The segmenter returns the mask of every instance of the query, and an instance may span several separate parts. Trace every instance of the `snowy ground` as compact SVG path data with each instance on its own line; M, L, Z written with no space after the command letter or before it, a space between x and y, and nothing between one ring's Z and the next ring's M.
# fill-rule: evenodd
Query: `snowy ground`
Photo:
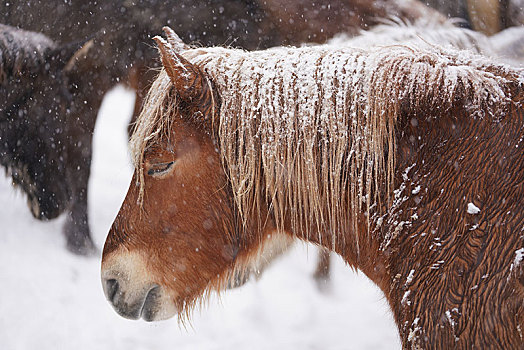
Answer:
M319 349L323 350L346 349L400 349L397 332L385 300L377 288L362 275L350 271L338 257L333 265L333 276L331 292L319 293L311 276L316 262L316 248L302 244L272 265L258 282L251 281L242 288L225 293L219 298L213 298L205 309L195 312L191 328L181 330L175 320L153 323L126 320L116 314L104 298L99 277L100 258L80 258L66 252L61 231L63 218L49 222L40 222L33 219L26 205L25 197L13 190L7 178L0 176L0 349L75 349L126 349L218 349ZM95 137L94 161L90 186L90 222L96 244L102 247L108 229L126 192L132 172L127 151L125 126L130 116L133 103L133 94L119 86L109 94L104 103L98 122Z

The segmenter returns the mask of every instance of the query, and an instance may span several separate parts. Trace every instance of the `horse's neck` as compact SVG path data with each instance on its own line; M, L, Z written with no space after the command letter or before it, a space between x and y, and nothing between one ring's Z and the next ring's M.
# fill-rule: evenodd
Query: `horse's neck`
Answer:
M461 227L445 226L455 221L451 218L461 217L466 221L473 216L467 212L467 203L478 203L479 198L490 198L506 191L509 184L499 180L510 175L518 178L524 172L513 167L520 162L516 151L521 147L524 116L521 105L508 108L506 115L486 113L485 117L476 117L462 107L453 109L438 118L427 118L422 114L416 115L403 123L403 129L397 133L398 140L393 198L389 203L386 195L382 192L381 203L371 207L369 223L364 212L358 216L358 231L351 230L334 233L334 245L330 230L307 236L300 232L294 233L300 238L320 245L339 254L350 265L361 270L387 294L400 282L399 278L406 280L415 266L425 266L425 253L438 248L440 235L460 232ZM511 204L509 199L505 199L506 211L518 211L519 202ZM483 187L478 189L472 184L484 177ZM486 139L486 134L495 136ZM402 295L397 300L392 302L400 302ZM479 157L484 163L479 163Z
M400 47L361 55L357 52L344 57L344 64L340 65L336 55L313 60L317 52L298 60L302 51L294 53L298 63L323 61L328 65L326 70L299 69L288 62L279 73L258 70L265 62L241 62L238 70L224 74L225 65L218 64L214 77L222 97L220 136L221 150L226 164L232 171L229 175L234 189L240 196L236 199L245 215L253 205L253 199L266 199L278 226L287 226L297 237L323 246L340 254L348 263L361 269L386 291L390 276L388 257L394 254L392 242L409 235L409 228L416 219L418 204L413 204L419 190L412 176L421 176L428 164L440 164L439 144L453 136L452 124L454 103L470 111L469 119L482 118L488 105L485 95L477 92L488 91L490 102L502 104L505 98L499 78L482 67L483 62L466 64L458 57L425 50L424 60L418 58L417 51ZM393 156L397 157L395 168L388 174ZM395 187L387 189L393 173ZM401 136L396 148L394 130ZM450 111L451 115L430 115L443 111ZM426 186L438 185L438 177L432 182ZM383 200L373 207L377 197Z

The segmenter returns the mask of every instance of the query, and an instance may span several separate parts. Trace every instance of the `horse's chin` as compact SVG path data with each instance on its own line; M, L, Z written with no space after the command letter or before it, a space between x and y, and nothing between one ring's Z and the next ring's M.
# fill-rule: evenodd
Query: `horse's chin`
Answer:
M29 209L34 218L40 220L50 220L55 218L59 216L60 212L58 210L50 211L40 209L42 208L42 207L36 197L28 196L27 203Z
M45 202L39 201L37 195L28 194L27 203L28 207L34 218L41 220L49 220L54 219L60 215L64 211L63 208L65 206L61 206L55 201L50 200L49 202Z
M27 196L27 205L33 217L39 220L49 220L57 218L67 208L69 201L69 191L65 184L58 183L58 185L52 186L48 183L37 183L29 174L28 166L6 166L6 175L11 177L14 186L24 192Z

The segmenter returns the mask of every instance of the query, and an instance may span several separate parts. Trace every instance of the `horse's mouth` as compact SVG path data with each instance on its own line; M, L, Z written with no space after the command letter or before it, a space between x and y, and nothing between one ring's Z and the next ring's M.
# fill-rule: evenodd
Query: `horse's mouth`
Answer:
M40 206L38 201L36 197L28 194L27 197L27 205L31 212L33 216L37 219L42 219L43 214L40 210Z
M44 203L40 201L36 195L31 193L27 193L27 204L34 218L41 220L50 220L55 218L59 216L63 210L55 201L50 201L50 203Z
M14 186L24 192L27 196L27 205L34 218L41 220L50 220L59 216L66 208L69 196L69 191L64 187L52 188L44 184L37 184L29 174L28 166L6 166L6 175L10 177Z

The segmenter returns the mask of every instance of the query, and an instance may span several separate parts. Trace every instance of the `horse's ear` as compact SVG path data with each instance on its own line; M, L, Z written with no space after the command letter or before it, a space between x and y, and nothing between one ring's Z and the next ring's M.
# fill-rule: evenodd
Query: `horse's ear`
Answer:
M182 52L190 49L189 45L183 42L183 41L170 27L166 26L163 29L163 30L167 38L167 41L176 52Z
M201 96L205 78L200 70L179 54L177 52L176 47L181 48L183 43L177 35L170 29L166 33L168 41L159 36L153 38L156 42L161 56L161 60L165 70L174 86L182 99L190 101L197 97Z
M82 46L77 49L70 57L64 67L64 71L68 72L72 70L73 68L77 63L77 61L85 59L88 55L88 53L94 46L94 39L91 39L85 42L84 42Z
M64 45L49 51L47 54L47 62L51 62L53 64L57 67L65 71L69 71L75 64L78 59L86 55L89 50L93 45L93 39L89 40L80 42L76 42Z

